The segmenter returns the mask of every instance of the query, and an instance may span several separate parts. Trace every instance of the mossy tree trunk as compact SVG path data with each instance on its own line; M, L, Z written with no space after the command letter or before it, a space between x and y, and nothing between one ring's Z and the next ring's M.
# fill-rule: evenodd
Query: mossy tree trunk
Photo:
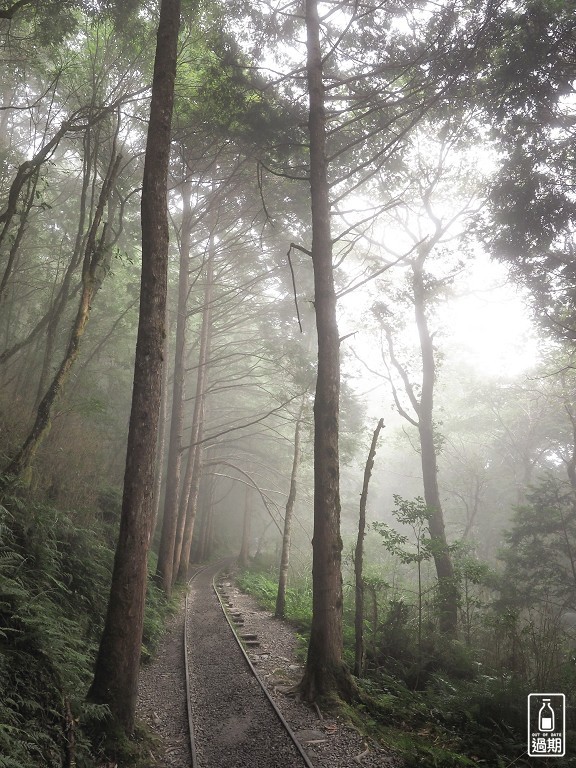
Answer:
M33 425L22 446L3 471L6 477L28 482L32 462L37 451L50 429L53 409L75 362L79 354L81 342L89 319L92 302L109 270L109 250L107 246L107 227L105 223L100 229L106 206L119 170L121 158L114 153L101 189L98 201L87 239L83 259L82 282L79 303L64 357L55 375L38 405Z

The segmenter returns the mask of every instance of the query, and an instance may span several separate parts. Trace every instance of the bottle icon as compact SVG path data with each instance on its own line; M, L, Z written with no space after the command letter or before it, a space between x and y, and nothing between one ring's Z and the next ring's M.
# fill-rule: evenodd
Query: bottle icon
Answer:
M541 732L550 732L554 730L555 722L554 712L550 704L550 699L543 699L543 704L539 711L538 720L538 727Z

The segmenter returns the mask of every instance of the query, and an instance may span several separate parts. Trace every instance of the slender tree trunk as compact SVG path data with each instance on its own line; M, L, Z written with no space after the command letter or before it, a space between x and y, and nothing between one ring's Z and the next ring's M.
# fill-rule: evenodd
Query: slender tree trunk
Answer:
M203 498L203 524L202 533L199 546L199 553L198 560L201 562L208 559L212 551L214 509L213 504L215 485L213 476L208 481Z
M129 429L121 523L113 570L111 590L104 630L96 662L95 673L88 697L92 701L108 705L114 718L128 735L133 733L147 577L147 559L152 525L154 476L163 362L163 345L165 330L168 245L167 181L170 151L170 137L180 13L180 0L161 0L141 203L142 247L142 268L139 324L136 351L132 405Z
M205 546L204 559L209 559L212 555L215 549L215 519L214 510L211 505L208 511L205 541ZM211 486L210 504L212 505L214 488Z
M307 76L309 101L310 177L312 224L312 257L314 276L316 322L318 346L318 366L314 406L314 523L313 546L313 613L306 665L300 686L303 697L309 701L339 692L347 696L350 692L351 679L343 664L341 550L338 440L340 377L339 338L336 315L336 298L333 274L329 192L326 151L326 118L324 102L323 63L320 41L320 22L316 0L306 0L307 51Z
M371 626L372 631L371 634L371 641L373 657L376 657L378 646L377 638L378 632L378 607L377 590L375 585L371 585L369 589L372 599Z
M204 502L205 488L201 477L199 486L197 518L194 529L190 557L190 561L195 563L203 561L203 544L206 521L206 511Z
M202 472L202 446L197 445L194 454L194 464L192 474L192 479L187 511L185 517L185 524L182 539L182 548L178 568L177 576L179 581L184 582L188 577L189 564L196 519L201 476Z
M198 359L197 375L194 406L186 471L180 500L179 521L174 560L174 573L184 580L187 576L189 559L196 514L201 467L200 455L203 449L199 444L203 430L203 420L208 374L208 366L211 338L213 275L215 249L214 238L211 233L208 249L208 258L206 266L206 277Z
M250 486L245 486L245 500L241 546L238 558L238 562L241 567L245 567L249 565L250 555L251 525L252 515L252 495Z
M20 252L20 248L27 226L29 214L36 199L36 191L38 182L39 170L38 168L28 181L26 195L22 202L22 209L19 219L18 229L11 245L7 262L0 283L0 307L2 305L10 278L18 263L18 257Z
M209 518L212 513L212 503L214 488L214 484L213 477L210 476L200 483L199 496L198 519L198 524L195 528L191 557L193 562L202 562L206 559Z
M176 326L176 339L174 365L172 399L172 407L166 478L166 489L161 537L158 558L156 577L166 595L170 597L175 573L174 564L180 491L182 455L182 439L184 420L186 329L187 319L187 305L189 289L189 263L190 241L192 221L191 216L191 197L190 184L186 181L182 187L182 195L183 211L179 266L179 283Z
M573 411L570 403L565 401L564 408L570 421L572 430L572 449L569 457L564 461L568 477L572 490L576 492L576 415Z
M363 675L364 657L364 593L363 570L363 553L366 519L366 510L369 484L374 463L377 442L380 432L384 426L384 420L380 419L374 431L364 473L363 485L360 500L360 507L358 533L354 560L355 574L355 653L354 674L359 677Z
M275 617L280 618L285 618L285 604L289 565L292 521L297 491L297 476L301 453L301 430L306 396L304 396L301 403L295 426L293 460L289 492L285 510L281 558L280 563L278 587L275 611Z
M430 536L434 543L433 553L438 581L440 620L440 629L446 636L455 637L457 633L458 601L458 593L452 561L445 532L444 521L438 483L437 450L435 442L433 416L433 398L436 373L433 340L429 331L426 313L426 302L423 269L427 253L424 248L413 265L413 285L416 323L419 335L422 359L422 387L418 417L418 423L425 502L431 511L429 522Z
M34 407L38 408L46 389L53 357L58 328L73 289L72 283L82 259L82 255L85 250L89 235L85 230L89 207L93 208L94 183L93 178L94 150L92 146L91 128L87 128L83 138L83 169L82 184L79 202L78 224L76 233L74 249L65 272L61 285L55 293L48 315L43 360L39 378L37 394ZM92 198L89 204L89 193L92 189Z

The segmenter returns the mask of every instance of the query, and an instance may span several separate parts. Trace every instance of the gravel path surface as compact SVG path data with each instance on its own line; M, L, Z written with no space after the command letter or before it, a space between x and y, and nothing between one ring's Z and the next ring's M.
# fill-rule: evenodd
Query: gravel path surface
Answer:
M213 568L200 573L191 585L189 601L188 650L195 743L199 768L306 768L303 759L273 710L255 677L249 673L246 662L222 611L220 604L212 589Z
M168 621L167 630L157 654L152 661L142 666L140 671L137 716L151 728L158 739L158 747L153 750L151 757L158 768L190 768L191 764L186 703L185 685L183 631L184 625L184 598L182 598L180 611Z
M304 763L279 726L278 721L248 668L237 647L230 645L231 632L210 587L213 570L200 576L192 585L190 596L191 624L188 637L193 696L193 713L199 768L301 768ZM377 745L368 742L353 728L340 719L322 713L304 704L294 695L293 689L303 673L296 651L298 642L295 630L258 607L254 599L240 591L230 578L223 578L223 588L231 605L228 611L240 613L242 623L239 633L256 635L258 645L246 649L251 661L315 768L400 768L401 763ZM183 689L183 611L172 621L159 654L152 663L141 669L138 713L158 735L160 742L154 756L157 765L169 768L189 768L191 761L186 732L187 720Z

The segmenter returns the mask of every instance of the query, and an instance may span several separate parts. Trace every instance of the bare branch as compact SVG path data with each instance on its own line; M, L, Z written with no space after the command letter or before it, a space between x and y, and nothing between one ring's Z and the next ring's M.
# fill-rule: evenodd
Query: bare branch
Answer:
M395 356L394 345L392 335L390 329L386 327L385 331L391 363L398 373L403 382L405 391L416 414L419 415L420 408L420 404L415 394L413 385L410 381L406 370ZM403 408L400 404L397 393L392 383L394 399L401 415L413 425L418 427L418 422L411 417Z
M311 252L301 246L296 245L298 244L291 243L287 253L287 256L291 274L294 296L295 304L300 332L303 333L303 330L299 310L296 285L295 276L291 259L291 252L292 248L299 250L311 256Z
M407 253L402 255L392 262L388 262L385 266L370 275L360 282L345 289L337 294L337 299L338 299L364 285L382 274L399 263L407 259L426 239L425 237L412 247Z
M299 393L261 416L249 422L237 426L231 427L220 432L209 436L190 445L182 447L182 451L186 450L194 445L198 445L215 440L220 437L229 433L247 428L263 421L275 413L281 410L296 399L303 396L306 392L299 392Z

